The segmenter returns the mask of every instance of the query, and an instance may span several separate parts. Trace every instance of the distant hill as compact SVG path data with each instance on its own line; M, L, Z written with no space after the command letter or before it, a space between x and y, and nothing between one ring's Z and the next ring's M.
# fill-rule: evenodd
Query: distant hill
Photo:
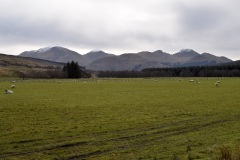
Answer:
M10 77L11 76L19 76L19 75L27 72L38 71L42 71L51 70L53 71L58 70L62 70L64 63L53 62L45 60L37 59L29 57L23 57L10 55L0 54L0 76L4 77L6 76Z
M20 56L38 58L58 62L77 61L81 67L82 66L86 67L86 69L98 71L101 70L109 70L113 71L126 70L141 70L145 68L173 67L192 66L214 65L224 63L231 62L231 60L225 57L218 57L211 54L207 53L200 54L195 51L191 49L184 49L174 54L171 54L158 50L154 52L145 51L137 53L128 53L117 56L115 55L106 53L102 51L93 51L86 54L82 55L74 51L58 46L53 47L48 47L33 51L26 51L20 54Z
M85 66L98 59L105 58L103 57L114 56L106 53L102 51L93 51L88 53L84 55L82 55L76 52L63 47L57 46L53 46L55 47L51 47L41 48L37 50L29 51L22 52L19 56L26 57L31 57L36 58L53 61L58 62L62 62L66 63L72 61L79 62L77 63L81 66Z
M54 47L49 47L43 48L36 50L30 51L26 51L20 54L20 56L25 57L31 57L41 59L58 62L65 62L71 61L73 60L78 62L79 64L84 65L85 65L85 59L83 56L76 52L62 47L56 46Z
M237 61L234 61L222 64L222 65L233 66L238 65L239 67L240 63L240 60L235 60Z
M144 58L140 55L136 54L131 53L133 54L128 53L130 54L123 54L119 56L109 57L104 58L94 61L89 65L85 67L91 70L97 70L95 71L102 70L118 71L121 70L141 70L142 68L161 67L167 67L167 65L151 60L153 61L150 61Z
M156 68L173 67L192 66L196 66L213 65L230 62L233 61L225 57L219 57L206 53L200 54L194 51L195 50L186 49L172 55L161 51L149 52L141 52L134 54L124 54L119 56L103 58L95 61L89 65L85 67L92 70L116 70L114 71L123 70L141 70L145 68Z

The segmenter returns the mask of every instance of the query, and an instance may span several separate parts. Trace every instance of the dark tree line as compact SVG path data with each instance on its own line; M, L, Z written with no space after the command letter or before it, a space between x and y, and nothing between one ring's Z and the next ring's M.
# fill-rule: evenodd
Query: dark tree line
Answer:
M235 64L237 65L229 65L209 66L195 66L187 67L167 68L150 68L144 69L141 71L102 71L98 72L98 77L106 77L111 78L109 77L124 78L130 78L137 77L135 78L142 77L240 77L240 64Z
M156 77L240 77L240 63L233 64L227 64L215 66L195 66L187 67L165 68L147 68L140 71L104 71L92 72L96 77L103 78L133 78ZM67 63L62 69L56 69L41 71L34 70L22 72L17 70L16 75L22 78L43 78L47 79L56 78L87 78L91 77L91 73L84 68L79 66L77 62L72 61Z

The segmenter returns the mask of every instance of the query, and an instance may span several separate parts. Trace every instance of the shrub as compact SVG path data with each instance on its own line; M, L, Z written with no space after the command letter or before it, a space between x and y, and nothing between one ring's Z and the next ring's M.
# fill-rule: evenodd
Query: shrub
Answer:
M233 149L231 147L227 146L223 146L219 147L216 151L214 151L212 159L215 160L240 160L240 146L237 147Z

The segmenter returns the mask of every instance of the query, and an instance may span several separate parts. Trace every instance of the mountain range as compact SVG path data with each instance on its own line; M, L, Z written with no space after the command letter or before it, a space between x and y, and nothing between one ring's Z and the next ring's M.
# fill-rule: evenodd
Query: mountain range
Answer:
M32 51L26 51L18 55L24 57L29 57L47 60L57 62L61 62L65 63L70 61L74 61L78 62L80 66L84 66L86 69L98 71L101 70L109 70L113 71L126 70L141 70L145 68L166 67L173 67L192 66L215 65L223 63L231 62L232 60L228 58L224 57L218 57L209 53L203 53L201 54L191 49L184 49L174 54L171 54L158 50L154 52L145 51L137 53L126 53L121 55L117 55L106 53L102 51L92 51L86 54L82 55L76 52L63 47L57 46L52 47L47 47Z

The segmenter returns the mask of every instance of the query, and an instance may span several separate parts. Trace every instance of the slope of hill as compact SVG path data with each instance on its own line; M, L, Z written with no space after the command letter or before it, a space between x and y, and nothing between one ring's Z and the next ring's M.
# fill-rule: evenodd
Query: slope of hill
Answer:
M45 60L37 59L29 57L23 57L10 55L0 54L0 76L19 76L19 74L25 73L31 71L37 71L54 70L52 71L58 70L62 70L62 68L64 65L64 63L61 63L53 62Z
M227 66L225 65L230 66L237 66L235 65L239 66L240 64L240 60L235 60L237 61L228 62L221 65Z

